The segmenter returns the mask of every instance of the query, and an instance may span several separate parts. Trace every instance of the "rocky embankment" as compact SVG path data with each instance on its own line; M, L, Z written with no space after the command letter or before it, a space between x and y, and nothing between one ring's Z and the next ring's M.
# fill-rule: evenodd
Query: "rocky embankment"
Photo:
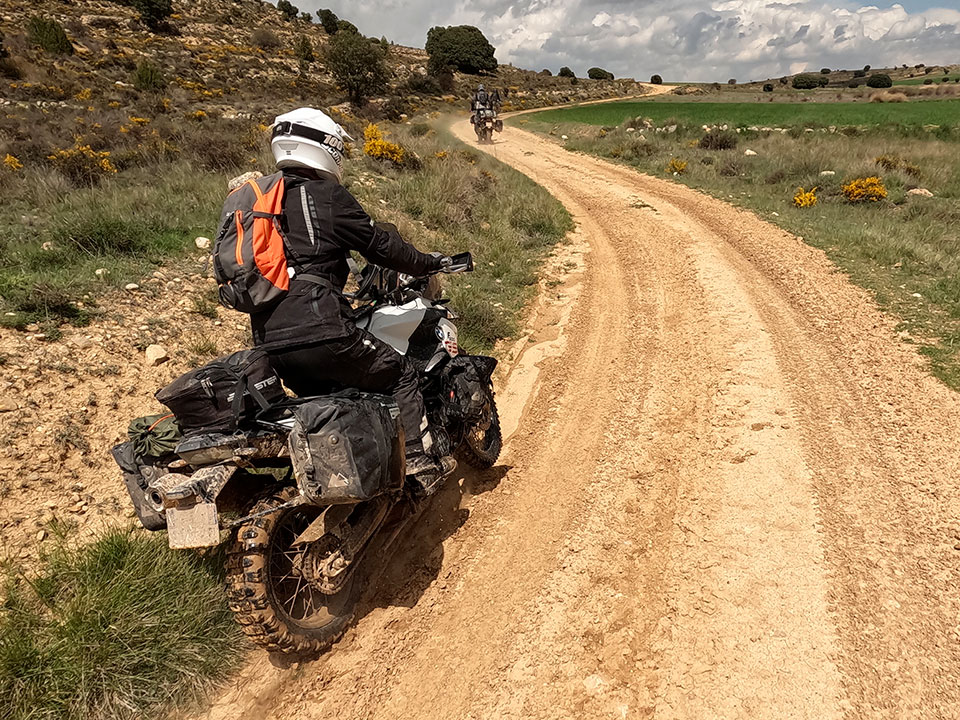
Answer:
M113 445L124 440L129 420L163 410L152 394L179 374L214 357L249 345L249 330L245 316L218 307L214 301L216 287L207 265L208 255L198 253L163 268L124 290L111 292L97 300L98 317L85 328L62 327L63 336L53 341L35 329L24 332L0 328L0 541L6 559L36 557L57 521L76 527L81 537L93 534L107 523L134 522L120 475L109 453Z

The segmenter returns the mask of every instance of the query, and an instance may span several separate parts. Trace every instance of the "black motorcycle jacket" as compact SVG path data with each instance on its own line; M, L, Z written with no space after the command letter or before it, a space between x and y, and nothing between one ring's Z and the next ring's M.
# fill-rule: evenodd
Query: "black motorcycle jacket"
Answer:
M286 242L287 262L294 273L288 293L275 305L265 311L250 315L254 343L269 350L294 347L347 336L352 330L351 309L342 292L349 275L348 258L351 250L355 250L369 261L410 275L424 275L440 268L440 258L421 252L403 240L395 226L387 224L375 224L353 196L335 178L324 173L298 169L284 169L285 188L281 226ZM309 275L322 281L298 279L296 275Z

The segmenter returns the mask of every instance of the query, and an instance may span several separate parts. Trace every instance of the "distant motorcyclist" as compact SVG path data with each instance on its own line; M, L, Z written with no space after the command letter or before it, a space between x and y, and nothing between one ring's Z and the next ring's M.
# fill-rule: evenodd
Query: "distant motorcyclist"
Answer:
M432 443L416 370L410 361L386 343L354 325L351 307L342 292L349 275L350 251L356 251L372 262L406 274L418 276L439 270L450 259L421 252L403 240L395 226L375 223L341 182L344 142L352 139L332 118L314 108L301 108L277 117L273 124L271 148L286 185L281 222L291 279L288 293L275 306L250 316L255 344L267 350L275 368L287 386L300 396L321 394L327 381L362 390L392 394L399 407L406 440L407 474L414 479L414 490L423 496L431 494L457 465L451 457L438 458L431 455Z
M471 110L475 112L479 110L489 109L490 105L490 98L482 83L478 85L478 86L471 103Z

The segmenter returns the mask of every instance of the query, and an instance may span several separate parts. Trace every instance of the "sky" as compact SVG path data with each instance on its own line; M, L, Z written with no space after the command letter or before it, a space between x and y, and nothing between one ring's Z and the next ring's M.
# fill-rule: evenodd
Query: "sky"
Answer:
M467 24L479 27L497 49L497 61L532 70L570 68L581 77L589 67L600 66L618 75L644 80L656 72L667 81L693 81L760 80L819 68L853 69L868 65L960 64L960 0L901 0L897 3L812 0L522 0L292 0L304 12L327 7L368 35L422 48L430 26Z

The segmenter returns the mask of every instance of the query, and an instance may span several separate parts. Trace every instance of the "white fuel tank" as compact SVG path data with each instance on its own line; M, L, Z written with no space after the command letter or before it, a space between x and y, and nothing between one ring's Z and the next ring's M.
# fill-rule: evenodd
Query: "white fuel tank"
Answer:
M364 319L357 323L358 327L367 331L390 345L400 353L405 355L408 351L410 338L419 326L431 305L422 298L418 298L412 301L398 306L388 305L380 306Z

